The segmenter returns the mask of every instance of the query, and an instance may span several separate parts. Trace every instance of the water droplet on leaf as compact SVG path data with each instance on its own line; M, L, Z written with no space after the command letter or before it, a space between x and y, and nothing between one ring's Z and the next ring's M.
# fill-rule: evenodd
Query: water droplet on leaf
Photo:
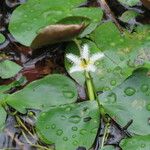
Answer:
M79 129L75 126L73 127L72 128L73 131L77 131Z
M113 86L117 85L116 84L116 80L111 80L110 84Z
M76 146L78 145L78 141L73 141L73 143L72 144Z
M50 125L48 125L47 124L46 129L49 129L50 127Z
M61 120L65 120L66 118L66 116L62 115L61 118Z
M79 131L81 135L85 135L87 132L87 130L86 129L82 129Z
M141 144L141 148L145 148L146 145L145 144Z
M73 115L75 116L71 116L69 119L69 122L77 124L78 123L81 121L81 117L76 115Z
M63 132L61 129L58 129L56 132L57 135L60 136L64 133Z
M92 134L96 134L98 129L99 128L93 128L91 131Z
M53 123L51 126L52 129L55 129L56 127L55 123L54 125Z
M131 96L135 94L136 90L133 88L129 87L125 89L124 92L127 96Z
M71 111L72 107L71 106L67 106L65 109L66 113L67 112Z
M112 93L107 96L107 100L111 103L117 102L116 101L117 97L115 93Z
M141 87L141 91L143 92L147 92L149 88L147 84L143 84Z
M68 141L68 138L67 137L63 137L64 142L65 141Z
M69 98L73 98L75 96L74 92L70 91L63 91L63 93L64 97Z

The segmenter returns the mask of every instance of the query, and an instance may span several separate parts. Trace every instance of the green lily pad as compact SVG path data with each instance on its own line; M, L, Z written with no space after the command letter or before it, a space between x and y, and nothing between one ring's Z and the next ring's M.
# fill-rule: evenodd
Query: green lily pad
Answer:
M141 69L141 70L136 71L133 75L126 80L119 86L112 90L113 91L106 92L99 96L100 101L109 115L116 120L116 122L120 124L121 126L125 126L130 120L133 120L133 122L129 128L127 129L131 132L136 134L143 135L150 134L150 126L149 122L150 116L150 78L148 74L148 71L146 70Z
M0 44L4 42L5 40L5 39L4 35L0 33Z
M136 5L141 1L139 0L119 0L119 2L123 3L121 4L127 4L125 5L132 6Z
M121 148L124 150L149 150L150 146L150 141L149 143L150 135L141 136L137 135L138 136L134 136L131 138L123 139L120 144Z
M125 79L131 75L133 71L142 66L146 65L147 62L150 62L150 26L140 26L136 28L136 32L132 33L129 33L125 31L123 35L122 36L116 26L113 23L109 22L103 24L96 29L91 36L93 40L96 44L99 49L104 52L105 56L104 60L101 65L101 62L98 67L98 71L95 74L96 77L94 82L97 89L99 90L112 89L116 86L123 82ZM148 65L147 66L149 69Z
M7 103L14 108L20 112L25 113L27 108L42 109L40 110L45 109L51 106L69 103L75 102L77 98L77 90L75 85L73 81L67 77L62 75L56 74L52 74L54 75L49 75L43 78L44 79L37 80L33 82L28 85L23 89L15 93L8 96L6 100Z
M88 100L88 102L84 102L76 104L69 104L62 106L53 107L48 110L48 111L41 113L36 124L36 128L38 133L40 137L45 143L50 144L55 144L56 150L74 150L78 148L80 146L86 147L88 149L91 147L95 139L98 129L100 120L99 111L96 101L89 102Z
M14 76L21 70L21 66L20 66L12 61L8 60L3 60L5 61L1 61L0 64L0 77L4 79L10 78Z
M42 29L49 25L53 25L65 18L69 17L78 16L83 17L81 24L82 23L84 22L84 18L88 18L93 20L90 22L99 22L102 17L102 12L103 11L98 8L77 8L80 4L84 2L84 0L58 0L52 1L54 0L28 0L26 3L18 7L13 13L10 21L9 28L10 32L12 33L16 40L23 44L27 46L30 46L32 42L38 34L40 31Z

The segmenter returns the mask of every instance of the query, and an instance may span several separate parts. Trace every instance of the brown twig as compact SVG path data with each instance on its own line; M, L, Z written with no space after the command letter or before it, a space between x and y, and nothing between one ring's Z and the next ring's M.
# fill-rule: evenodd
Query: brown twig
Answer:
M116 19L114 14L111 10L108 4L107 5L107 0L98 0L98 2L99 2L101 7L104 11L105 13L107 18L112 20L114 22L121 33L123 32L123 29L122 28Z

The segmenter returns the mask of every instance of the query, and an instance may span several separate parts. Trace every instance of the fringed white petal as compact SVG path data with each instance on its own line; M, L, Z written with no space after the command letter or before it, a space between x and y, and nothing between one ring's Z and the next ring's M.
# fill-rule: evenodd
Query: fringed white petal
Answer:
M76 55L70 53L66 55L66 58L73 63L78 65L79 63L80 65L80 58Z
M97 53L93 54L90 58L90 62L94 63L98 60L103 58L104 56L104 54L102 53Z
M80 72L84 71L84 68L82 68L78 65L74 66L72 66L69 71L71 73L76 72Z
M96 67L95 65L91 64L89 64L85 70L88 71L95 72L97 68Z
M82 48L81 57L82 58L86 60L90 59L89 58L89 48L87 44L84 44Z

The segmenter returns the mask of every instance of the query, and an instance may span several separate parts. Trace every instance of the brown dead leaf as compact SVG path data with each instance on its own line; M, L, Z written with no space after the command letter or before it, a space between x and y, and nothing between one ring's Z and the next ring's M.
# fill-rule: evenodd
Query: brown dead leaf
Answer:
M85 27L85 25L83 24L74 24L66 25L60 24L58 25L50 25L42 29L33 41L31 45L32 48L34 49L41 48L43 46L53 44L64 41L68 41L70 40L79 34Z
M141 1L146 8L150 9L150 0L141 0Z

